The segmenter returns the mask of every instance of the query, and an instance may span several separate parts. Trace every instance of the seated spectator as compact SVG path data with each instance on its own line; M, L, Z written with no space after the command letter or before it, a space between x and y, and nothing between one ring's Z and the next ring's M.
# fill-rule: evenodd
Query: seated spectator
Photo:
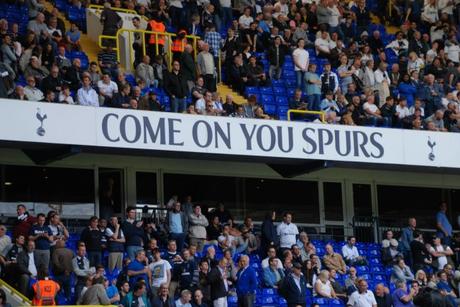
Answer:
M69 104L73 105L76 104L71 94L70 89L67 85L64 84L62 87L60 92L58 96L58 102L61 103Z
M338 299L345 300L347 299L347 292L345 286L340 283L336 278L337 278L337 274L335 270L330 270L329 275L329 280L334 291Z
M31 280L36 279L38 271L35 263L37 263L37 256L35 252L35 242L32 240L28 240L26 249L21 252L17 255L17 269L18 285L18 289L20 292L29 296L31 292L30 293L29 283Z
M200 289L196 289L194 292L194 298L192 304L193 307L208 307L208 304L205 302L203 293L202 292Z
M163 107L158 99L156 94L155 91L151 90L148 94L148 95L143 96L139 104L139 109L149 111L164 111L164 107Z
M27 98L27 100L32 101L40 101L44 99L44 95L42 91L36 87L36 82L35 77L31 76L27 77L26 78L27 84L24 88L24 93Z
M339 110L339 108L336 101L332 98L334 97L332 91L327 91L329 92L326 92L325 98L321 101L320 108L321 111L325 112L325 117L327 122L328 122L335 119L340 120L336 117Z
M450 247L441 243L441 238L437 236L433 238L433 244L428 250L432 256L433 260L432 266L436 268L439 271L444 269L444 268L448 263L453 264L451 257L454 253Z
M91 62L89 66L89 69L87 73L89 74L91 79L95 85L101 80L101 75L98 70L98 67L96 62ZM117 85L118 87L118 82Z
M358 291L356 291L351 294L347 303L347 306L355 307L366 306L377 306L377 303L375 298L373 292L368 290L368 285L366 280L364 279L360 279L357 281Z
M400 32L396 33L396 38L386 46L385 47L386 49L390 49L398 56L403 56L407 55L407 53L409 46L408 40L404 38L404 36L403 32L399 31Z
M237 54L233 59L233 64L230 69L229 76L229 82L234 90L241 94L243 94L248 82L248 71L246 67L244 66L243 59L241 54Z
M278 288L278 285L280 281L284 278L284 271L280 268L279 267L280 263L279 259L278 259L274 257L270 257L268 260L269 266L263 269L263 273L264 283L265 286L271 288Z
M303 269L302 271L306 281L306 287L310 289L312 289L315 281L321 270L321 266L313 266L313 262L310 258L303 263Z
M270 116L270 115L264 113L264 111L262 107L257 107L254 112L255 117L253 118L260 119L273 119Z
M50 90L48 90L45 92L45 96L44 99L41 100L41 102L50 103L54 103L56 102L56 98L54 92Z
M406 282L414 280L414 276L411 270L405 263L403 258L398 258L393 266L393 269L391 277L391 282L396 283L396 281L400 280Z
M83 72L81 66L81 61L79 58L75 58L72 63L72 66L68 68L64 77L64 78L69 84L70 89L74 91L78 90L81 86L81 82L83 82Z
M130 98L131 87L129 84L125 84L118 89L118 93L116 93L110 101L110 104L107 106L118 108L126 108L124 109L130 108L130 104L131 96Z
M314 286L314 290L316 294L317 297L330 298L335 298L337 297L329 279L329 271L325 270L322 270L319 275Z
M84 75L82 78L82 86L77 92L77 98L78 104L82 105L83 106L88 106L99 107L99 101L97 93L92 87L91 84L91 80L89 75Z
M106 292L108 299L109 297L110 303L110 304L117 305L119 305L120 301L120 295L115 285L111 284L111 283L105 276L104 279L104 285Z
M25 101L29 100L27 96L26 96L24 91L24 87L20 85L17 85L14 91L15 92L10 95L11 100L12 99L13 99Z
M169 288L167 284L162 284L158 293L158 296L153 299L152 302L152 307L172 306L175 306L174 297L169 295Z
M399 252L398 247L398 242L397 240L392 238L393 239L387 240L383 240L382 245L382 260L383 264L388 265L393 265L398 258L404 256Z
M64 80L60 77L59 72L59 67L55 65L53 65L50 70L50 74L42 80L41 85L41 90L46 93L48 91L53 91L56 97L60 92L64 84Z
M413 299L417 295L417 291L413 286L408 292L406 282L401 280L397 280L395 284L396 284L396 290L392 293L392 297L393 305L395 307L414 306Z
M72 50L81 51L81 47L80 43L81 33L78 28L77 24L73 22L71 22L69 31L66 32L66 41L68 45L68 49Z
M352 236L347 239L347 244L342 247L342 254L346 263L353 266L358 265L367 265L367 262L363 256L360 256L358 250L355 245L356 243L356 238Z
M103 74L102 79L103 80L98 81L97 84L98 90L100 97L100 104L103 105L109 106L114 95L118 93L118 88L117 84L113 81L111 79L109 75L107 74Z
M248 75L248 80L247 85L254 86L269 86L270 82L265 73L264 70L263 66L259 65L255 56L250 56L249 61L247 68Z
M363 109L367 118L366 121L370 126L381 126L388 127L389 125L388 120L386 117L382 117L381 112L375 104L375 99L374 95L369 95L371 96L368 96L366 101L363 105Z
M146 286L144 282L140 281L136 283L131 291L126 292L125 286L129 289L129 285L127 282L124 287L122 289L123 293L125 293L124 297L121 300L121 305L124 307L130 307L136 304L139 304L139 300L143 302L144 306L149 306L150 304L149 299L148 301L146 290Z
M422 106L422 100L421 102L420 98L415 98L414 106L413 104L409 109L409 111L411 115L414 114L416 109L419 109L421 112L421 117L423 118L425 117L424 108Z
M25 77L33 77L39 82L40 82L46 77L50 74L47 68L41 65L40 61L39 61L38 57L34 56L32 56L29 63L25 69L24 72Z
M410 112L407 106L407 100L404 98L400 98L398 101L398 105L396 105L395 110L396 111L395 115L397 116L398 122L396 123L398 127L402 127L402 123L405 118L409 116L410 116Z
M291 248L292 258L293 263L296 263L303 264L301 253L299 246L297 244L293 244Z
M104 285L104 277L100 276L101 277L94 278L92 282L92 285L86 290L81 299L80 302L81 305L109 305L111 304L110 300L107 295L106 292Z
M358 277L357 276L357 271L355 267L350 267L348 271L347 278L346 276L345 282L345 286L349 295L354 292L358 289L357 286Z
M332 245L328 244L327 244L325 248L326 250L326 254L323 259L323 262L327 269L331 270L332 269L336 270L337 272L341 274L345 274L346 272L346 265L341 255L337 253L334 252Z
M425 120L426 125L432 125L432 129L433 129L436 131L447 131L446 127L445 129L444 115L444 111L442 110L437 110L435 113L430 116L428 116Z
M420 287L426 287L428 284L428 280L425 271L421 270L418 270L415 275L415 279L414 280L418 282Z
M175 307L192 307L191 303L190 303L192 299L192 294L190 290L184 289L186 290L182 290L180 296L175 302Z
M378 307L392 307L392 298L389 292L389 290L384 284L380 283L375 286L374 295L376 302Z

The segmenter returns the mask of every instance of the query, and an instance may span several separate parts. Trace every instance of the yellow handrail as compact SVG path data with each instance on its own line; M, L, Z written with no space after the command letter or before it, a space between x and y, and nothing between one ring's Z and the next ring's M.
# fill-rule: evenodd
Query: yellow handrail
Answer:
M26 303L30 305L31 305L31 301L21 293L3 280L1 278L0 281L0 286L2 286L6 288L13 294L17 296Z
M171 69L172 61L172 57L171 46L173 39L177 34L173 33L163 32L159 32L136 29L125 29L123 28L118 30L116 35L114 36L101 35L99 38L99 48L105 48L102 43L103 39L111 39L116 40L116 46L113 50L117 51L117 59L119 63L121 60L121 53L119 36L126 31L131 38L131 33L141 33L144 41L143 46L143 55L147 54L146 47L146 41L145 36L150 34L151 35L155 35L155 41L158 41L158 37L164 37L169 40L167 53L169 57L168 58L168 68ZM185 38L193 41L192 45L194 49L194 55L196 60L197 52L197 42L200 37L192 35L186 35ZM155 53L159 55L159 45L155 43L156 47ZM133 51L131 42L129 45L129 51L131 56ZM134 70L132 60L130 66L132 70Z
M318 115L320 115L321 122L325 123L325 112L319 111L302 110L290 109L289 109L287 113L288 120L290 121L291 119L291 113L300 114Z

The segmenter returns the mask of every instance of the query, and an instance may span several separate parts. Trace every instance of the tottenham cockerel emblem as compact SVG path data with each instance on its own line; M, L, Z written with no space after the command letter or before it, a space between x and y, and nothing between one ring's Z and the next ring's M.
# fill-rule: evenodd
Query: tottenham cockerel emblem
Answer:
M37 129L37 134L40 136L44 136L46 132L43 126L43 123L46 118L47 120L47 115L42 113L40 109L41 108L37 108L36 118L40 121L40 125Z
M430 161L434 161L435 160L434 147L436 146L436 142L434 141L432 142L430 137L428 137L427 145L430 147L430 154L429 152L428 157Z

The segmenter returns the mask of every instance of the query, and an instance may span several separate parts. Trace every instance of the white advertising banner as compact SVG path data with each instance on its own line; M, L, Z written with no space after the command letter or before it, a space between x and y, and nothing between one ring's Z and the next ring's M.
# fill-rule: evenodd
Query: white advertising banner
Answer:
M322 160L438 167L460 168L460 134L383 128L359 127L298 122L231 118L105 108L100 108L8 100L2 99L0 103L0 140L26 142L77 145L101 147L153 150L263 157Z

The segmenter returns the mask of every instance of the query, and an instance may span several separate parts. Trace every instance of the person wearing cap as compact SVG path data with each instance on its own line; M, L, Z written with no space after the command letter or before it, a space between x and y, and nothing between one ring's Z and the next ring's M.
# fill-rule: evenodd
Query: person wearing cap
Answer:
M292 273L285 277L282 281L279 292L284 297L287 302L287 306L289 307L306 306L306 282L303 274L302 273L302 265L298 263L294 263L292 269Z
M442 244L440 236L434 236L433 239L433 244L428 250L433 258L433 265L431 266L437 267L438 271L444 269L444 266L448 264L449 262L452 263L452 259L450 258L453 254L453 252L451 248L447 245Z
M386 265L392 265L398 257L403 257L403 254L398 251L398 245L399 245L397 240L393 238L389 239L391 240L386 240L382 241L382 262Z

